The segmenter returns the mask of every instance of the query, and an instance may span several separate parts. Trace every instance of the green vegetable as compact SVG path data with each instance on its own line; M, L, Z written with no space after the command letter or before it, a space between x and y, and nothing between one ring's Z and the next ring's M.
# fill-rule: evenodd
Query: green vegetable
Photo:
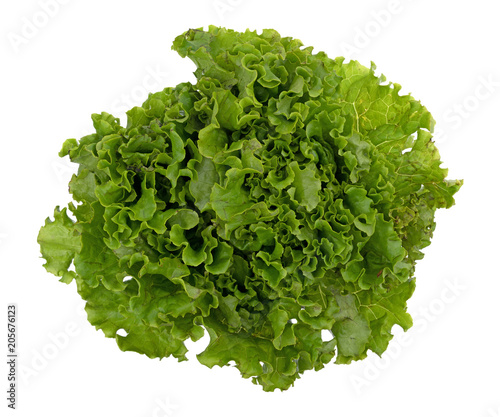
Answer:
M394 324L406 330L413 324L405 304L415 289L414 269L435 229L434 216L436 208L449 208L462 182L448 180L430 133L435 123L427 109L409 95L399 95L399 84L382 85L384 78L355 61L334 60L272 30L241 33L211 26L208 31L190 30L176 38L172 48L195 63L197 84L184 83L150 95L143 105L128 111L126 128L109 113L92 114L95 133L65 142L59 156L67 156L80 167L68 186L76 202L68 205L76 221L68 217L67 209L56 207L53 220L47 219L38 237L46 269L68 283L75 279L91 323L108 337L116 338L119 348L145 354L151 358L172 356L181 361L186 359L185 339L199 340L207 330L211 343L197 358L207 367L224 366L233 360L244 378L251 378L265 390L288 389L303 371L322 368L335 357L335 363L346 364L366 357L369 349L379 355L386 351ZM334 339L323 341L322 330L330 331ZM126 330L126 336L117 335L118 329Z

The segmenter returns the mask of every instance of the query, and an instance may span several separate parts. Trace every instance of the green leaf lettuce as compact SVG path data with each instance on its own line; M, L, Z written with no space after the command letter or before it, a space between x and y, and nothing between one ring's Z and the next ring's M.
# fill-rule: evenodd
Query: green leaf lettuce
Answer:
M208 31L190 30L175 39L173 49L196 64L196 84L184 83L150 95L142 106L128 110L126 127L108 113L92 114L95 132L78 140L68 139L59 153L80 166L68 185L75 202L54 213L54 220L47 219L38 236L46 269L67 283L75 280L91 323L108 337L115 338L120 349L139 352L151 358L173 357L186 361L186 339L197 340L207 331L211 342L197 359L208 367L223 366L233 360L244 378L251 378L267 391L288 389L305 370L321 369L332 360L341 365L365 358L369 349L381 356L388 345L394 324L408 330L413 323L405 305L415 288L415 266L435 230L434 215L437 208L449 208L462 182L447 179L431 134L435 122L426 108L409 95L400 95L400 85L383 83L384 78L355 61L334 60L272 30L239 32L211 26ZM322 330L330 331L334 339L323 341ZM116 335L119 329L125 329L126 336ZM68 208L76 220L67 215Z

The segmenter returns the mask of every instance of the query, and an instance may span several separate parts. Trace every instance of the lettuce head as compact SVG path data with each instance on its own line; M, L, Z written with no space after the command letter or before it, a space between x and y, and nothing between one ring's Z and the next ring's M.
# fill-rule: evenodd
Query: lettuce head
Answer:
M153 358L173 357L186 361L186 339L199 340L207 331L211 341L197 359L208 367L234 364L242 374L268 391L288 389L305 370L319 370L330 362L345 364L365 358L369 349L380 356L388 346L394 324L407 331L413 323L405 305L415 288L415 267L435 228L435 209L451 207L462 181L448 180L432 137L434 121L428 110L410 95L400 95L400 85L390 83L356 61L333 59L273 30L239 32L212 26L207 31L193 28L175 39L173 49L196 64L196 84L186 82L149 95L145 103L128 111L126 127L108 113L92 114L95 131L79 140L67 139L59 153L80 166L68 185L74 201L48 218L37 236L46 269L67 284L75 280L78 292L85 301L89 322L126 351L135 351Z

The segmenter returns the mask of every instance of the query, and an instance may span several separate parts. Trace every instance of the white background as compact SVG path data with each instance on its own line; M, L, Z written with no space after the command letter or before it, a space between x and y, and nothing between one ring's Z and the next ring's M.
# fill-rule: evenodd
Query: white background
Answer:
M0 352L6 352L6 303L18 303L19 368L18 410L11 414L6 407L7 369L2 365L0 377L0 415L43 416L237 416L412 416L500 417L499 255L498 188L500 97L499 9L496 1L404 0L323 1L219 0L215 1L25 0L0 5L1 51L0 81L1 149L0 263L1 273ZM408 306L416 324L406 334L394 327L395 337L381 359L372 354L366 360L346 366L330 364L319 372L309 371L287 392L264 393L261 388L242 378L234 367L207 369L193 358L203 348L206 338L192 347L191 361L179 363L173 358L157 361L132 352L122 353L113 341L87 323L74 283L65 286L43 269L36 238L40 227L56 205L64 206L71 200L66 186L75 167L57 155L65 138L78 138L92 131L91 114L107 111L124 120L124 110L143 102L147 93L193 79L194 64L169 49L174 38L190 28L206 27L210 24L241 30L271 28L327 52L330 57L341 55L356 59L367 66L373 61L388 80L400 83L432 112L437 121L437 143L450 178L466 179L452 209L439 211L433 243L417 268L417 289Z

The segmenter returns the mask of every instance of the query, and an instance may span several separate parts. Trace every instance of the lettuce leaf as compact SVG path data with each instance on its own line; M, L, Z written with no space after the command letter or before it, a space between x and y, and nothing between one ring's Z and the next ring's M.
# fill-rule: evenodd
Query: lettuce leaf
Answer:
M108 337L115 338L120 349L138 352L153 358L173 357L186 361L186 339L197 340L207 331L211 342L197 358L207 367L224 366L233 361L242 374L268 391L288 389L304 371L322 368L331 361L342 365L365 358L369 349L381 356L391 339L394 324L407 331L413 322L405 307L415 288L415 267L435 229L434 214L437 208L450 208L463 181L448 180L432 137L434 121L429 111L410 95L399 95L401 87L375 75L375 65L367 68L354 61L345 63L343 58L330 59L324 52L315 53L296 39L281 36L273 30L238 32L212 26L207 31L193 28L175 39L173 49L196 64L196 84L184 83L150 94L142 106L128 110L126 127L108 113L92 114L95 132L78 140L68 139L59 154L80 165L68 187L75 201L61 210L56 206L53 220L47 219L38 236L45 268L66 283L76 280L78 292L85 301L88 320ZM323 330L331 331L332 340L322 340ZM127 335L116 334L122 328ZM67 215L68 208L76 220Z

